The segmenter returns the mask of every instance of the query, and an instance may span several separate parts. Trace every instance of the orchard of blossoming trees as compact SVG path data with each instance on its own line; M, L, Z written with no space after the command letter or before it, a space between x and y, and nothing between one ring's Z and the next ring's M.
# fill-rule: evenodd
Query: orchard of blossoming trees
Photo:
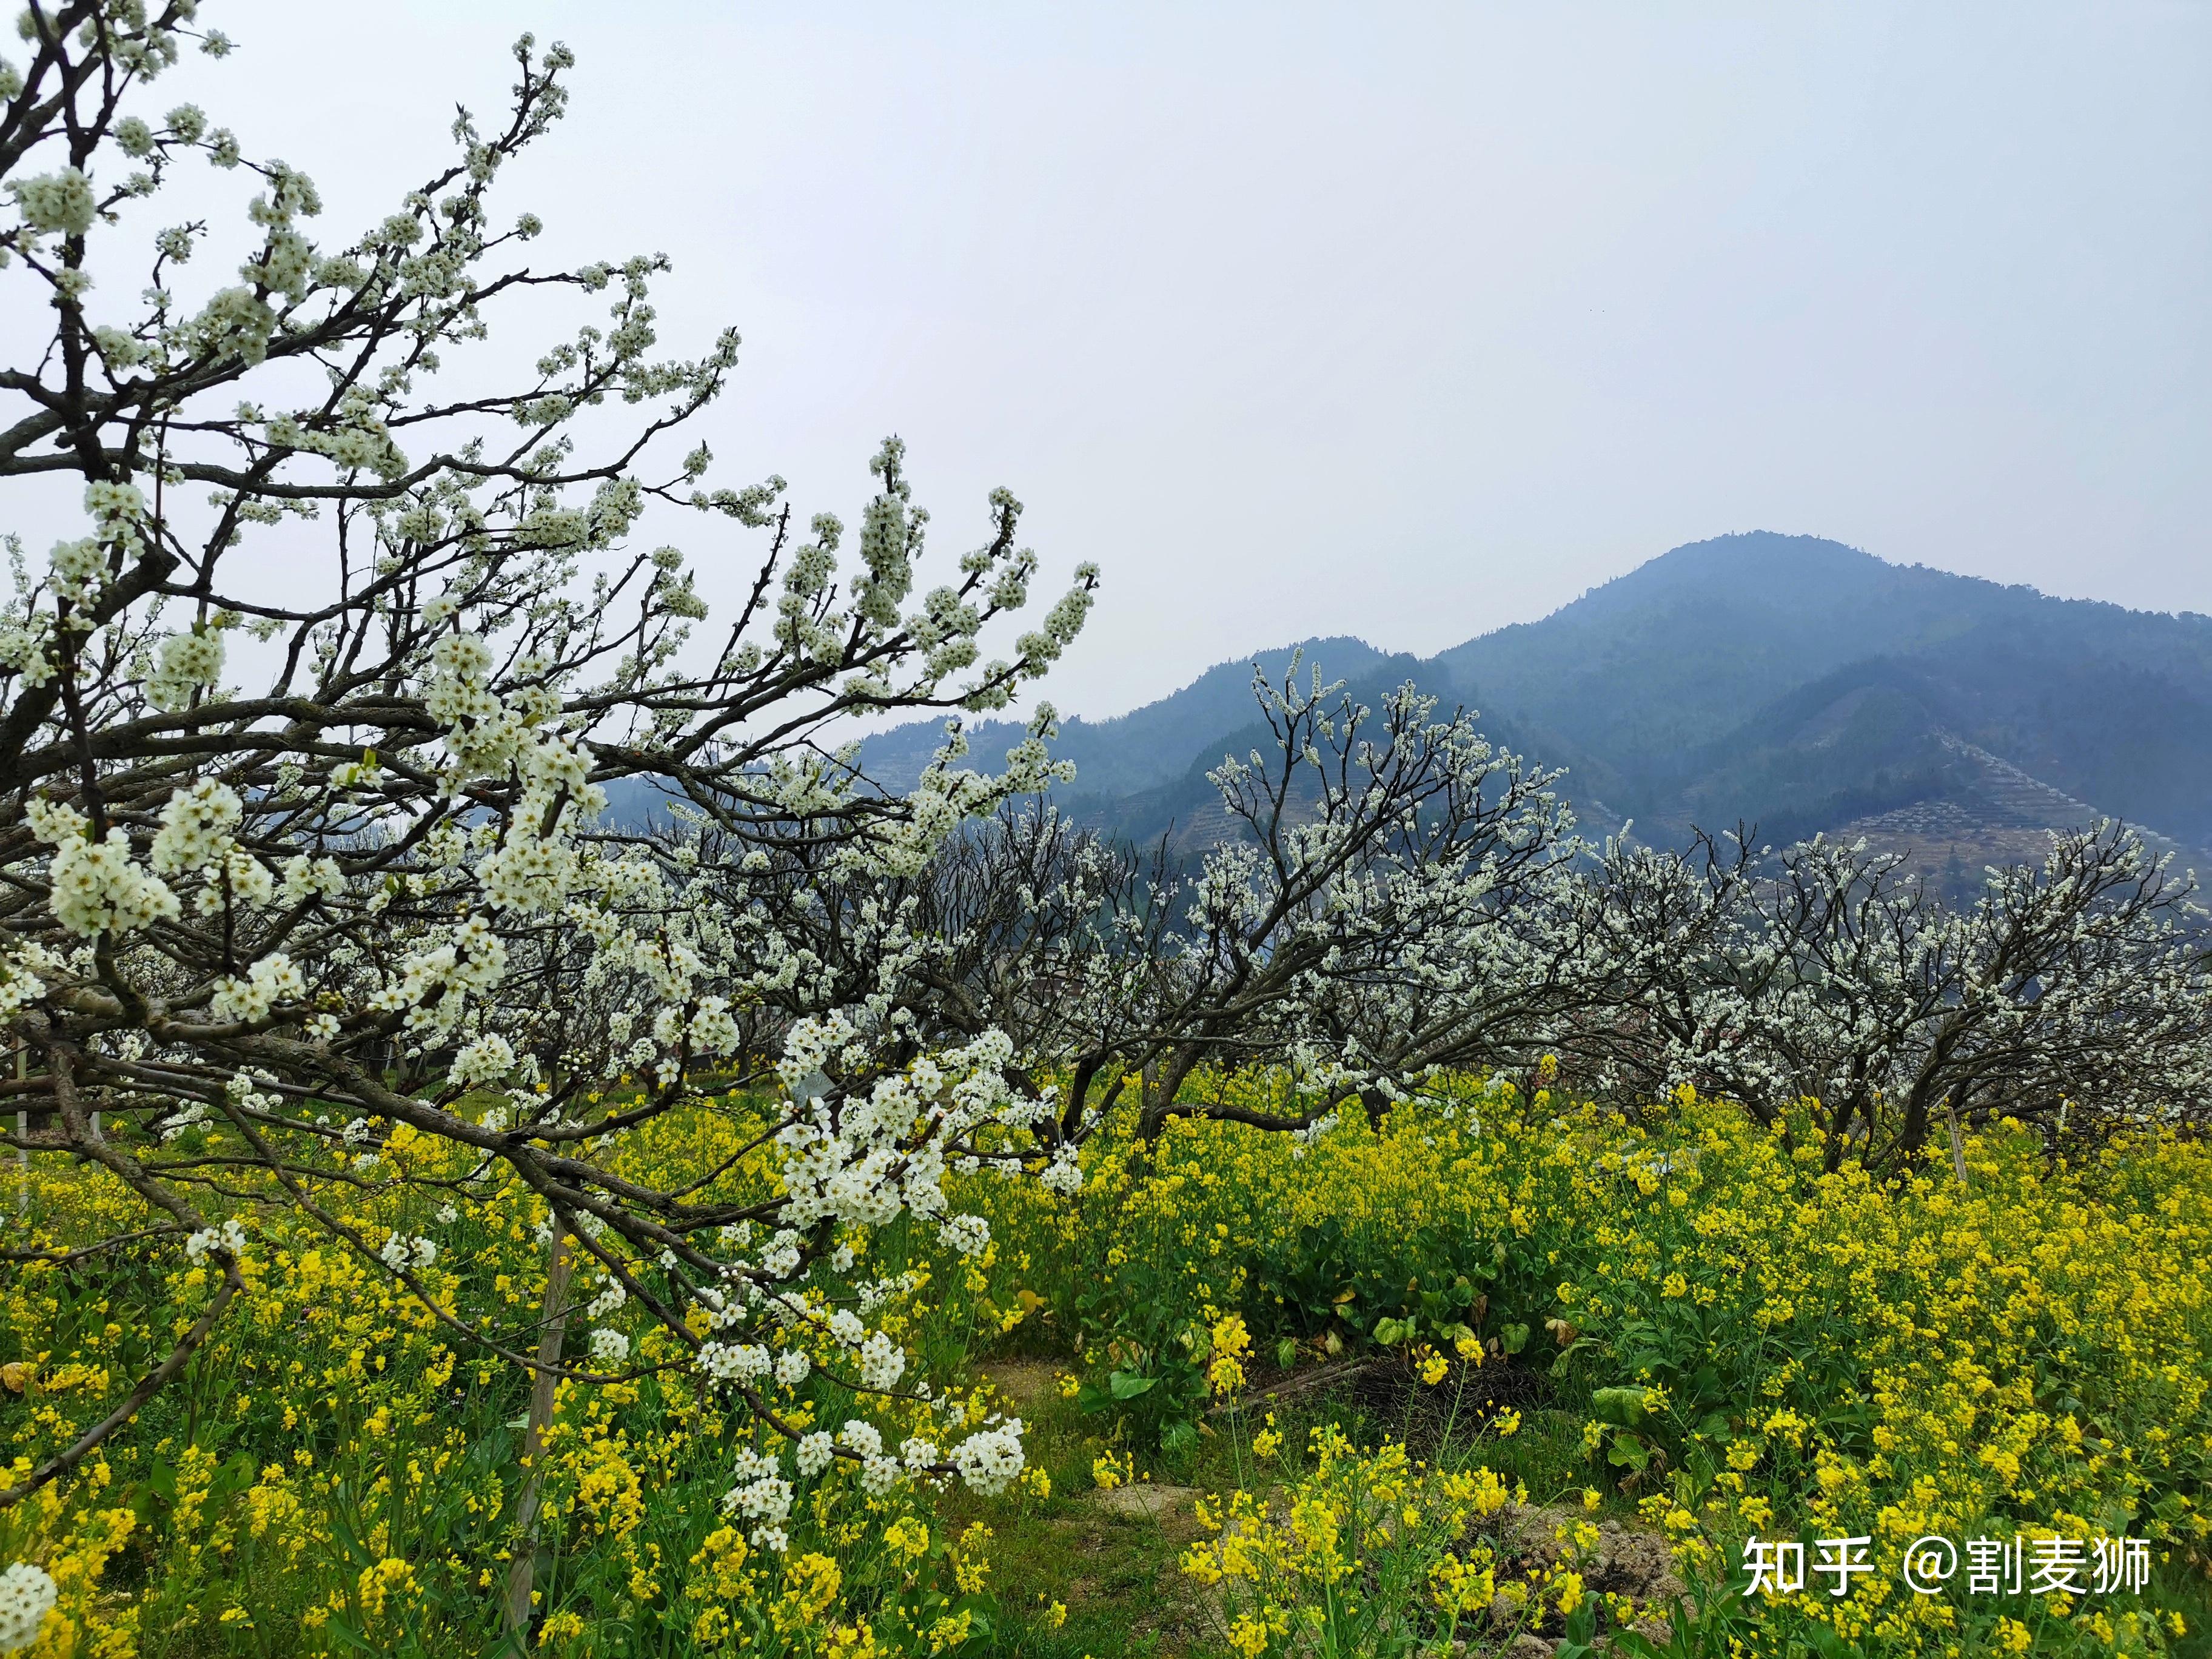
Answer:
M1022 1421L929 1377L881 1314L919 1279L853 1280L872 1233L917 1227L956 1259L987 1260L992 1231L947 1194L981 1170L1073 1195L1085 1142L1121 1111L1149 1148L1183 1118L1314 1136L1459 1097L1469 1076L1564 1073L1634 1117L1689 1085L1811 1134L1826 1164L1908 1169L2008 1115L2058 1136L2186 1117L2212 1095L2212 994L2188 887L2115 830L2062 840L2045 869L1999 872L1971 911L1943 910L1881 857L1819 843L1768 858L1747 838L1683 854L1580 842L1547 774L1411 690L1367 708L1313 675L1255 687L1274 744L1213 774L1236 834L1195 865L1097 840L1025 798L1060 781L1048 703L1000 763L972 769L957 717L1022 696L1079 633L1098 574L1086 566L1024 631L1041 561L1018 541L1019 502L994 492L972 551L929 556L899 441L884 442L857 524L795 516L779 477L729 488L686 433L737 364L734 332L694 357L658 356L652 258L533 270L534 215L498 204L502 173L563 113L568 52L521 40L511 107L453 123L452 159L368 228L321 235L315 184L155 85L183 51L228 52L185 0L33 3L0 76L0 276L12 317L51 313L48 337L0 375L0 477L77 516L46 550L9 538L15 586L0 623L0 1013L14 1048L5 1144L27 1171L0 1264L180 1273L196 1300L103 1406L0 1474L0 1512L70 1481L267 1293L252 1263L264 1245L354 1276L461 1354L534 1378L528 1431L542 1450L557 1385L620 1390L674 1379L745 1430L720 1477L734 1559L784 1553L805 1495L839 1467L873 1499L919 1485L1002 1492L1024 1469ZM526 1238L538 1279L503 1310L455 1295L448 1247L401 1216L472 1217ZM858 721L916 709L946 714L947 742L909 795L875 789L854 763ZM483 384L471 353L532 289L574 302L582 319L510 385ZM38 1628L58 1592L44 1570L18 1563L0 1591L0 1649ZM30 1206L31 1170L114 1193L105 1233ZM166 222L163 189L187 165L233 188L229 218ZM700 554L756 572L732 615L711 617L689 570ZM641 832L607 812L610 785L635 779L668 796L674 827ZM505 1593L510 1629L532 1622L532 1552L518 1548ZM841 1425L815 1421L811 1379L858 1401ZM1237 1073L1287 1079L1266 1102L1218 1084ZM672 1167L666 1130L713 1152ZM646 535L689 515L690 550Z
M536 273L522 263L537 218L494 208L501 172L562 114L567 52L519 43L514 106L492 126L457 119L453 161L364 232L318 240L316 186L187 105L156 110L151 84L194 38L191 8L83 3L27 13L28 64L7 69L0 164L20 216L0 237L15 306L52 305L50 346L3 379L12 409L0 453L11 487L64 477L82 492L82 532L16 566L4 659L6 1016L29 1061L14 1094L34 1121L10 1145L93 1160L158 1213L153 1231L220 1267L202 1315L111 1414L0 1493L12 1502L70 1470L185 1364L240 1291L239 1231L218 1231L202 1204L208 1161L165 1151L204 1121L349 1247L410 1284L422 1258L349 1228L316 1197L322 1182L392 1179L377 1150L395 1127L470 1149L478 1182L510 1170L706 1374L753 1402L798 1326L821 1325L872 1389L901 1382L895 1346L789 1293L836 1227L940 1213L948 1159L1027 1157L1036 1104L1008 1092L1006 1040L992 1032L916 1062L904 1004L929 951L900 913L877 915L857 986L804 947L811 891L783 873L803 854L858 885L913 874L960 820L1047 780L1048 710L995 775L956 769L957 743L908 799L865 793L836 749L841 720L891 709L999 708L1048 666L1081 627L1096 574L1085 568L1039 624L985 659L998 625L1028 602L1039 562L1017 542L1019 503L994 494L985 540L932 584L898 441L883 446L854 546L831 514L796 524L779 481L714 489L705 447L667 458L737 362L734 332L695 358L658 356L648 258ZM637 1188L598 1155L684 1098L695 1073L740 1070L763 1048L763 1007L794 1106L750 1158L779 1161L787 1196L750 1206ZM493 332L501 301L532 287L573 293L597 319L550 343L517 385L441 392L444 356ZM634 545L633 527L655 506L694 514L719 556L761 541L750 598L711 639L681 549ZM864 1454L873 1479L955 1471L988 1488L1020 1469L1017 1431L996 1425L943 1448L918 1437ZM700 834L656 842L598 828L609 781L643 774L679 794ZM159 223L162 186L188 161L236 178L238 225ZM279 602L257 542L314 549L315 591ZM628 1073L649 1085L619 1110L586 1104ZM747 1505L771 1529L789 1495L770 1479ZM468 1334L518 1364L538 1364L501 1332ZM507 1103L464 1115L456 1103L489 1089Z

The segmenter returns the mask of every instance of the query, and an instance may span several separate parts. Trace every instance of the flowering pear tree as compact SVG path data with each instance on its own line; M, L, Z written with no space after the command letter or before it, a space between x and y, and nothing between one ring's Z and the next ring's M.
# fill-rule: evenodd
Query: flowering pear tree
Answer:
M1302 686L1296 661L1279 687L1255 676L1255 695L1274 742L1208 774L1239 834L1210 853L1184 901L1188 906L1157 1001L1162 1013L1142 1057L1156 1075L1146 1107L1150 1123L1193 1113L1278 1127L1307 1127L1355 1097L1376 1116L1441 1069L1497 1066L1539 1040L1553 1011L1561 951L1541 896L1569 869L1577 848L1571 816L1553 790L1560 774L1529 766L1483 738L1468 709L1439 718L1437 700L1407 684L1370 708L1314 673ZM1256 1060L1285 1065L1307 1085L1309 1104L1291 1121L1226 1103L1179 1103L1179 1085L1201 1062Z
M1271 1129L1307 1130L1354 1098L1376 1115L1443 1071L1532 1058L1578 991L1571 910L1546 897L1569 873L1577 844L1547 774L1489 745L1464 710L1439 718L1434 699L1402 687L1370 708L1294 665L1280 686L1255 679L1255 696L1273 742L1209 774L1235 832L1190 864L1164 842L1149 850L1109 846L1049 811L1010 817L951 846L915 902L943 948L932 964L928 1014L948 1040L997 1030L1015 1043L1010 1087L1039 1103L1038 1137L1065 1151L1118 1102L1134 1097L1148 1137L1176 1116L1201 1115ZM1184 1095L1200 1068L1278 1067L1296 1080L1302 1104L1288 1114Z
M911 880L959 824L1050 780L1048 707L1000 769L962 767L961 712L1006 707L1080 629L1097 575L1086 566L1035 628L1012 633L1039 572L1011 495L992 495L984 538L932 582L902 445L884 444L856 533L827 514L799 523L778 480L718 487L708 447L686 437L737 363L734 332L691 358L661 351L651 297L658 257L541 270L526 262L539 220L494 208L502 176L563 113L566 49L518 43L513 101L495 123L456 118L452 159L362 231L323 235L315 184L155 84L186 49L227 53L185 0L33 0L0 79L0 277L11 317L50 316L46 338L0 374L0 473L13 504L58 503L76 523L43 552L9 538L15 585L0 622L0 1013L20 1057L5 1146L33 1159L83 1160L137 1194L144 1224L89 1243L39 1237L36 1214L11 1221L5 1261L173 1251L215 1270L199 1316L106 1416L3 1492L3 1504L67 1473L178 1373L245 1291L258 1214L278 1205L376 1265L457 1335L542 1375L602 1380L638 1373L622 1332L595 1329L575 1356L456 1314L434 1238L365 1230L348 1209L424 1178L390 1148L408 1137L459 1160L428 1195L447 1207L524 1200L599 1285L589 1317L626 1304L678 1346L680 1366L795 1439L775 1400L820 1366L860 1393L927 1409L899 1346L866 1319L882 1296L848 1293L816 1272L850 1259L841 1237L911 1215L972 1250L980 1224L949 1215L940 1177L961 1159L997 1157L1018 1173L1040 1106L1008 1085L1009 1039L985 1025L927 1055L903 1036L918 943L895 903L837 967L807 944L821 901L794 860L851 892ZM927 1472L994 1487L1020 1470L1019 1424L992 1420L946 1446L856 1419L800 1445L801 1478L843 1459L877 1486ZM733 1082L767 1121L720 1169L659 1188L627 1170L622 1149L658 1118L727 1110ZM896 710L943 710L955 733L913 793L888 796L857 773L851 722ZM584 307L586 319L502 382L483 343L531 289ZM792 1468L771 1431L737 1473L731 1510L772 1547L793 1500ZM672 529L684 515L720 568L751 570L731 614L714 622ZM166 222L160 207L179 168L234 184L236 217ZM675 832L647 833L609 802L661 799Z
M2087 1133L2122 1123L2199 1121L2212 1091L2212 960L2193 886L2123 827L2106 823L2054 836L2043 865L1992 868L1971 907L1947 908L1897 854L1820 839L1765 856L1748 836L1704 837L1687 853L1615 844L1579 888L1595 984L1601 983L1565 1042L1592 1077L1625 1100L1654 1102L1682 1083L1738 1100L1763 1123L1781 1124L1795 1109L1808 1113L1830 1169L1853 1157L1882 1167L1919 1156L1939 1126L1950 1133L2006 1116Z

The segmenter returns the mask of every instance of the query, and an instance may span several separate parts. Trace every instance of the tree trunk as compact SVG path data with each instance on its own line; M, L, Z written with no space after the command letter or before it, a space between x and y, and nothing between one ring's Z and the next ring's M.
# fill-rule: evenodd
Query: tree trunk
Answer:
M1150 1152L1166 1121L1165 1104L1162 1097L1157 1061L1146 1060L1140 1073L1139 1137L1147 1168L1150 1161Z
M1371 1129L1379 1132L1392 1104L1390 1097L1379 1089L1370 1087L1359 1091L1359 1097Z
M526 1652L532 1620L532 1603L545 1437L553 1413L557 1380L550 1369L559 1364L564 1342L572 1261L566 1234L556 1224L543 1307L544 1319L537 1358L541 1369L534 1375L524 1450L526 1469L516 1510L517 1538L507 1583L505 1629L514 1639L517 1653Z
M1928 1104L1916 1091L1908 1104L1897 1146L1899 1162L1908 1164L1917 1160L1926 1146L1930 1122L1930 1115Z

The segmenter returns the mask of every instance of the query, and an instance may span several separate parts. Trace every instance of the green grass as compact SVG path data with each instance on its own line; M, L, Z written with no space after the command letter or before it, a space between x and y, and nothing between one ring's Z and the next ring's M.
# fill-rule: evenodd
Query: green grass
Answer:
M985 1365L1023 1413L1030 1461L1051 1475L1050 1498L989 1504L951 1494L944 1517L955 1529L979 1518L994 1528L993 1581L1002 1610L988 1650L996 1659L1215 1659L1226 1653L1201 1589L1181 1573L1180 1554L1201 1533L1185 1507L1160 1518L1113 1513L1102 1501L1092 1475L1092 1460L1114 1446L1110 1421L1086 1414L1048 1386L1054 1363L1030 1352ZM1194 1451L1182 1459L1137 1453L1137 1470L1153 1483L1224 1494L1255 1479L1249 1452L1239 1449L1271 1410L1287 1446L1303 1447L1310 1429L1333 1422L1370 1447L1387 1438L1406 1439L1427 1457L1457 1460L1483 1418L1471 1397L1453 1420L1446 1385L1390 1407L1394 1389L1376 1390L1349 1375L1334 1385L1269 1403L1264 1379L1251 1389L1241 1425L1221 1415L1210 1419ZM1521 1431L1509 1437L1481 1437L1478 1460L1528 1487L1532 1504L1580 1503L1592 1477L1582 1443L1582 1419L1565 1411L1524 1408ZM1634 1523L1634 1500L1607 1487L1599 1514ZM1054 1628L1048 1614L1054 1602L1066 1607L1065 1623Z

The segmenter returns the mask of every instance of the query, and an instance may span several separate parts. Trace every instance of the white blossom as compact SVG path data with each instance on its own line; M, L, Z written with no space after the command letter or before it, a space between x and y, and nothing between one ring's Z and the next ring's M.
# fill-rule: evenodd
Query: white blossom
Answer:
M15 197L24 222L36 230L77 235L89 229L97 207L92 184L82 171L72 166L55 173L9 181L7 189Z
M410 1237L393 1231L379 1253L380 1258L386 1267L397 1271L426 1268L434 1264L440 1252L435 1242L423 1236Z
M241 1224L234 1218L225 1222L218 1228L203 1229L193 1233L185 1240L185 1251L187 1258L196 1264L203 1261L210 1249L221 1248L234 1257L243 1255L246 1246L246 1236Z
M988 1496L1005 1490L1021 1473L1026 1461L1021 1441L1023 1425L1019 1419L1013 1419L969 1436L951 1448L951 1457L965 1485Z
M58 1593L54 1580L45 1570L29 1563L15 1562L0 1572L0 1654L11 1654L29 1647L37 1640L47 1615L56 1605Z

